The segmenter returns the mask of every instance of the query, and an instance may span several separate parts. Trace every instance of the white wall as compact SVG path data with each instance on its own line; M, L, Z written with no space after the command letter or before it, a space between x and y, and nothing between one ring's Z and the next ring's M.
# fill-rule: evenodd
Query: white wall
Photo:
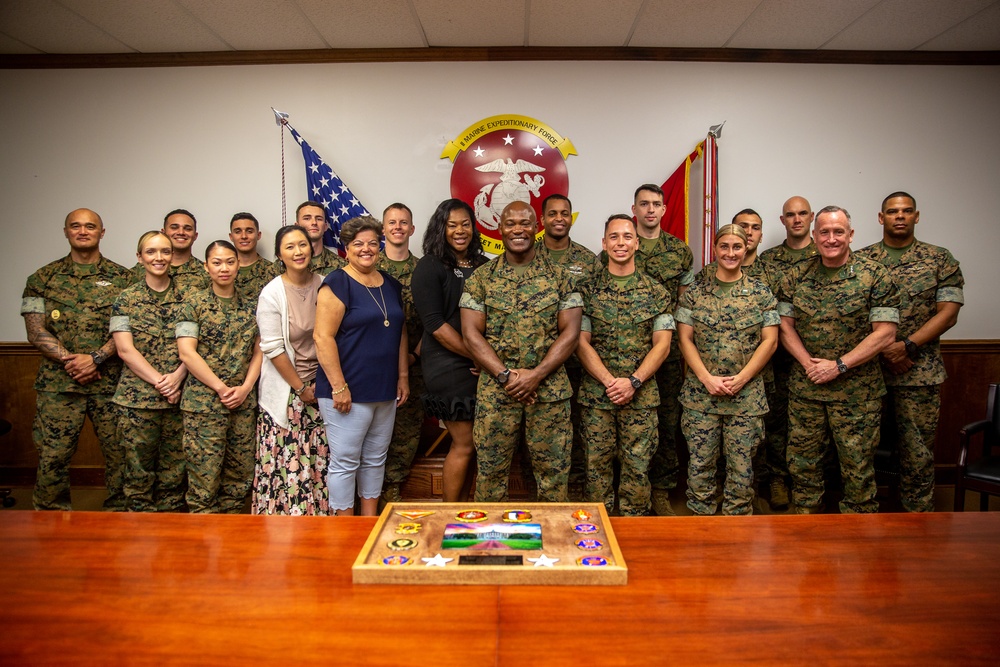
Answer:
M200 220L196 254L215 238L224 238L232 212L249 209L259 217L266 236L261 248L271 257L267 239L280 224L281 174L279 135L269 106L289 112L294 125L374 212L395 199L411 205L418 225L414 249L435 204L449 196L450 161L439 159L444 144L478 119L507 112L535 117L573 141L579 154L568 159L571 197L580 216L573 237L593 248L599 247L600 226L609 213L627 212L636 184L663 181L715 122L727 121L720 145L720 214L724 218L749 205L765 216L765 248L784 238L778 219L782 202L794 193L808 197L816 209L832 202L848 208L855 220L855 249L881 238L876 216L883 195L901 188L916 195L922 215L917 237L948 247L963 264L967 305L949 338L1000 338L1000 303L991 289L1000 282L1000 265L992 256L1000 246L1000 136L995 117L1000 104L1000 68L948 67L607 62L519 62L515 63L419 63L30 71L1 71L0 227L3 231L0 341L24 340L19 304L25 278L41 265L68 252L60 227L67 212L82 205L97 210L105 220L104 254L130 267L140 232L160 227L163 214L175 207L190 208ZM285 140L289 217L305 195L302 159L295 143Z

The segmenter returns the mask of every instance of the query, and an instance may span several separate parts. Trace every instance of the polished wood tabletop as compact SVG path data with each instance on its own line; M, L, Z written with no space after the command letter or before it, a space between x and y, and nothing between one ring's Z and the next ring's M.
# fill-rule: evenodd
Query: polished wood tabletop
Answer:
M863 665L1000 664L1000 513L641 518L611 520L629 569L628 586L440 586L352 584L351 566L376 520L372 518L340 518L1 512L0 525L0 665L218 665L327 663L341 665L557 665L859 664Z

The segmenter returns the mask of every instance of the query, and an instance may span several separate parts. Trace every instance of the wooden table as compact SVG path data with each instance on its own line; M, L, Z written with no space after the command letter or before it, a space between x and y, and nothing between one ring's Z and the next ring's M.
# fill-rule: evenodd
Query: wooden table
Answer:
M133 665L363 664L464 666L501 665L699 665L723 663L810 664L997 664L1000 660L1000 514L709 517L613 519L613 525L629 567L629 584L622 587L456 586L352 585L350 567L375 521L371 518L336 518L4 512L0 515L0 664Z

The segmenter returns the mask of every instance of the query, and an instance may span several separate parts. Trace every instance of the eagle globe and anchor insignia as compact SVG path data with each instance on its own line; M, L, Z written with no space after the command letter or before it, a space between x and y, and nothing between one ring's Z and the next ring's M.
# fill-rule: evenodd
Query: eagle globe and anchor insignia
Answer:
M541 238L541 202L551 194L569 195L569 180L565 162L569 155L578 154L570 140L561 136L541 121L522 115L505 114L485 118L470 126L446 146L440 158L452 160L451 195L471 205L474 209L484 251L498 256L504 250L499 228L500 216L504 208L513 201L521 201L531 205L539 222L536 241Z

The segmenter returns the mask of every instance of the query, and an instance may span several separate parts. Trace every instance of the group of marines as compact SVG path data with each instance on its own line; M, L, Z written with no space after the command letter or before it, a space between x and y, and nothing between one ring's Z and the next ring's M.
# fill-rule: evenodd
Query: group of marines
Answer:
M478 471L476 501L506 500L512 454L524 441L541 501L567 501L572 477L583 481L583 496L627 515L674 515L669 493L682 479L678 454L685 365L676 341L674 315L682 294L713 269L711 264L696 277L690 247L660 228L665 209L662 189L647 183L635 191L631 215L612 215L605 224L599 256L569 237L574 215L568 197L553 194L543 202L540 239L535 211L519 200L504 208L499 228L505 250L467 280L461 302L462 334L480 372L474 428ZM781 343L764 372L767 403L764 446L754 459L758 482L767 482L771 509L811 513L824 511L824 461L836 454L843 486L842 512L876 512L874 461L884 403L897 422L902 504L907 511L932 511L934 482L933 448L944 372L939 339L955 322L963 301L961 269L949 251L915 239L919 214L913 196L898 191L885 198L878 216L884 238L855 253L850 246L854 232L848 212L835 206L814 213L807 199L792 196L782 206L783 243L759 253L763 223L758 212L745 208L732 219L748 237L742 270L777 297ZM85 208L68 214L64 227L71 254L40 269L28 279L21 306L29 340L43 356L35 386L38 398L33 433L40 460L33 502L37 509L69 509L69 466L86 415L92 420L106 461L107 509L125 510L125 462L112 400L121 366L108 327L110 308L124 287L142 278L141 267L129 270L100 255L99 244L105 232L100 216ZM394 204L383 213L385 247L379 267L403 283L408 328L420 328L407 290L416 259L407 247L414 230L410 209ZM260 226L250 213L237 213L229 223L240 264L237 288L242 298L254 299L281 268L257 254ZM180 208L165 216L163 230L174 246L169 274L181 293L210 286L202 263L191 254L198 228L193 214ZM397 501L419 443L423 412L417 399L397 419L386 467L384 498ZM295 214L313 246L312 270L323 275L345 264L338 254L322 245L328 221L321 205L305 201ZM410 393L419 397L419 349L413 349ZM613 485L613 461L621 468L617 489ZM688 493L688 508L703 509ZM409 331L413 348L421 335Z

